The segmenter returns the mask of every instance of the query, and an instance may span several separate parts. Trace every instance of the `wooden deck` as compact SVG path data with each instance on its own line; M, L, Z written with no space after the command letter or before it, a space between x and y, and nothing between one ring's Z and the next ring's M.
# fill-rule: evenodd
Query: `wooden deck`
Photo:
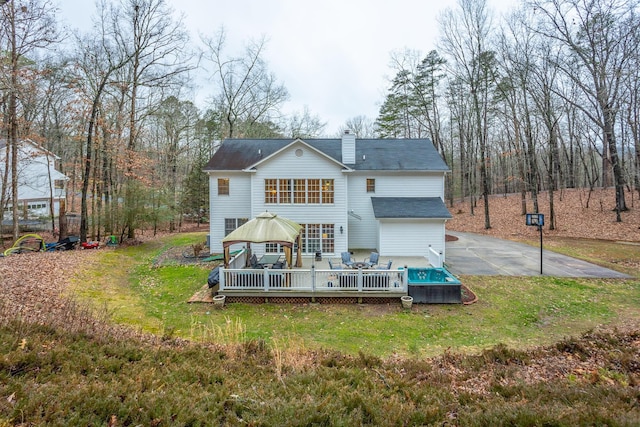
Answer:
M235 296L251 297L322 298L344 298L348 297L359 298L365 297L372 298L397 298L407 294L407 272L403 269L396 270L366 269L320 270L321 269L221 269L218 294L230 297Z
M332 259L334 265L341 265L339 257L323 257L322 261L310 256L304 257L302 268L282 269L251 269L243 268L245 263L244 250L231 261L230 268L220 270L220 283L215 293L226 297L228 301L308 301L313 302L330 300L337 301L375 302L396 300L408 294L407 267L426 267L430 265L428 257L394 257L392 269L381 269L381 265L387 267L389 259L382 257L375 268L365 269L349 269L344 266L341 270L330 270L328 260ZM358 261L363 260L370 255L370 250L361 250L353 254L353 258Z

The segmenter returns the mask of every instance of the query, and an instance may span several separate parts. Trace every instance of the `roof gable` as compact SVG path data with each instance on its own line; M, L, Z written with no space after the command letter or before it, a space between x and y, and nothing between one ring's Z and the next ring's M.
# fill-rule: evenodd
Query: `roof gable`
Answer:
M18 145L22 150L24 152L30 151L36 153L34 152L39 152L43 155L57 160L61 159L57 155L48 150L41 145L30 139L18 139ZM5 139L0 139L0 150L4 150L9 142ZM31 148L31 150L28 149Z
M272 153L262 158L257 162L244 169L252 169L257 167L261 164L270 160L287 150L292 149L296 146L302 146L314 152L320 156L325 158L331 162L336 164L343 168L349 169L348 167L338 161L333 157L328 155L324 152L318 149L302 140L298 138L286 145ZM260 147L258 148L260 155L262 155Z

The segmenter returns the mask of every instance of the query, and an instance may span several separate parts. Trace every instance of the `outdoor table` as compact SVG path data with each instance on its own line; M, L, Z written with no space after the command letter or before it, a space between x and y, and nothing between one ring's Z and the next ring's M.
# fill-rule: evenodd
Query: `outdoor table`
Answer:
M363 262L357 261L359 262L354 262L351 266L351 268L355 269L359 269L363 268L365 269L369 268L369 264L365 262Z
M271 267L280 260L281 256L280 254L265 254L258 260L258 264L262 265L263 266L269 266Z

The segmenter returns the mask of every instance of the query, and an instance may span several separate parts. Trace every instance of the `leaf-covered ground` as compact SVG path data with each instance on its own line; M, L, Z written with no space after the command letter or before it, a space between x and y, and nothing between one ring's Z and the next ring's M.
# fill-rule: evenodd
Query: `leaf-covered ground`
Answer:
M65 291L73 275L95 255L98 251L80 250L73 251L29 253L13 255L0 258L0 287L1 301L0 306L26 320L41 323L40 320L54 316L64 316L66 309L60 297Z
M639 195L634 192L625 192L625 200L629 210L621 213L622 222L616 222L614 189L595 189L591 193L586 189L567 189L554 192L555 230L549 230L550 221L549 192L543 192L538 196L539 212L545 214L545 225L542 230L545 237L568 237L636 242L640 242L640 204ZM495 195L489 197L490 229L485 229L484 204L482 198L478 199L472 215L470 199L458 200L449 209L453 217L447 224L447 229L479 233L507 239L537 238L539 232L537 227L525 226L525 217L522 213L521 194L510 194L505 196ZM527 213L534 213L533 203L528 193L526 201Z

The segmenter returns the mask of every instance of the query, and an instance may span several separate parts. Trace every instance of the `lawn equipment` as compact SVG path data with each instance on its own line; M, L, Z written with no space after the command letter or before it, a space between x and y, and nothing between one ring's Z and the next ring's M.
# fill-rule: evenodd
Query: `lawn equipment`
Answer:
M74 250L77 245L79 241L79 237L75 236L69 236L58 241L59 242L47 243L46 246L48 251L61 250Z
M5 256L13 254L19 254L23 253L43 251L47 250L47 248L43 238L37 234L28 234L19 238L13 245L13 246L4 251L3 254Z
M84 249L95 249L99 248L100 243L96 241L89 241L87 242L83 242L81 243L81 247Z

